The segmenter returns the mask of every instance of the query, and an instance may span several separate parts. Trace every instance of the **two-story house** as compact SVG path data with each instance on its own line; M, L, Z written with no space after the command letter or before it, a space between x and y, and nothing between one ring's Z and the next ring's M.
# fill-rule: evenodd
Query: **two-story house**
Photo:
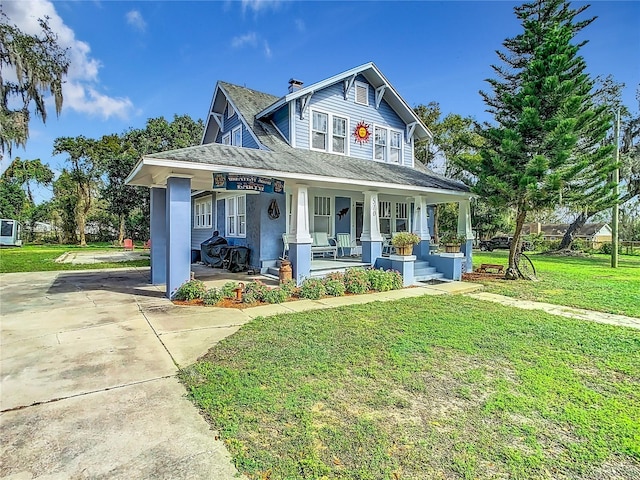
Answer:
M233 245L244 245L250 249L250 264L265 272L283 253L283 240L287 244L294 275L298 283L311 274L314 234L319 232L333 238L348 235L352 245L358 245L364 264L398 268L396 261L403 260L401 271L414 272L404 264L408 261L428 262L450 278L459 279L463 264L471 265L471 230L469 208L470 193L465 184L434 174L416 162L414 149L417 141L431 137L431 133L374 64L368 63L308 86L297 80L290 80L287 94L279 97L223 82L217 82L209 110L202 145L149 155L142 158L127 179L130 184L148 186L151 190L152 283L167 283L167 295L189 278L191 251L200 249L200 243L217 231ZM430 253L429 207L437 203L459 202L460 208L458 231L469 239L461 254L447 257ZM408 259L387 258L382 255L384 237L399 231L413 231L423 239Z

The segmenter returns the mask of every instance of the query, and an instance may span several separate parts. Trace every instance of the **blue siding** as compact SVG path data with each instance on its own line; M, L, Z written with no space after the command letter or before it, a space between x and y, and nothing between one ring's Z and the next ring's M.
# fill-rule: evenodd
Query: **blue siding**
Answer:
M348 142L349 146L348 153L351 157L373 160L373 130L375 125L393 128L403 133L403 164L412 166L411 144L406 142L406 125L384 99L377 110L375 106L375 89L370 85L369 90L369 105L362 105L355 103L355 86L350 89L347 100L344 99L343 90L343 83L339 82L313 94L311 98L309 109L306 113L304 119L300 119L300 111L299 102L296 103L296 119L295 124L296 148L309 149L309 145L311 110L316 109L331 113L348 117ZM361 121L370 124L372 136L368 143L361 145L355 141L352 134L356 124ZM363 76L358 76L356 80L360 82L367 83Z
M219 131L215 141L215 143L222 143L222 138L226 133L230 133L233 129L242 124L242 146L247 148L251 148L258 149L259 147L256 141L241 121L237 112L230 118L226 118L226 112L225 110L224 119L224 129Z
M289 129L290 125L289 118L289 104L287 104L276 111L273 116L273 122L282 133L288 142L290 135Z
M211 228L195 228L194 221L195 201L200 198L212 195L211 192L197 197L193 197L191 203L191 249L200 250L200 244L212 236L215 229L216 215L217 213L214 209L213 213L213 224ZM213 194L212 207L215 209L217 203L215 199L215 194Z

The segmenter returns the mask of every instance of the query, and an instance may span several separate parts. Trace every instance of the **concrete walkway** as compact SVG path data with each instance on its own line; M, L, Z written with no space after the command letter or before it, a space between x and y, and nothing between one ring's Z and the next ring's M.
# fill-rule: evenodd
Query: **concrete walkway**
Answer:
M489 301L516 308L531 310L542 310L551 314L565 317L578 319L613 325L640 329L640 318L631 317L594 311L572 307L563 306L540 302L528 301L505 296L486 292L479 292L475 293L470 293L468 296L481 300Z
M185 389L176 378L177 367L191 364L212 346L258 316L426 295L469 291L480 286L457 282L382 293L255 307L242 310L175 306L164 297L164 288L149 285L149 268L130 268L105 270L3 274L0 278L0 311L2 318L0 337L0 411L0 479L26 479L109 478L233 479L237 473L223 444L185 395ZM219 277L205 282L223 282Z

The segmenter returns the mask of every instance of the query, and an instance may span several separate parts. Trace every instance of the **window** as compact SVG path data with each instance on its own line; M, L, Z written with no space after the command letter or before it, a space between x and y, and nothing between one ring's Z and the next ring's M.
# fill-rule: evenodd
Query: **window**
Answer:
M235 111L231 103L227 102L227 118L230 118L234 116L235 112Z
M313 226L314 232L325 232L329 234L331 233L330 229L331 225L331 197L314 197L314 221Z
M347 122L347 119L335 116L333 118L333 133L332 152L337 153L346 153Z
M241 146L242 146L242 126L238 126L232 130L232 145Z
M341 154L346 154L348 147L348 122L347 118L322 112L312 111L311 134L311 149Z
M380 201L379 204L380 231L381 234L391 235L391 223L392 215L391 202L387 201Z
M395 203L395 232L409 231L408 216L408 207L407 203Z
M398 163L402 163L403 134L401 131L393 130L384 127L376 126L374 128L374 159L383 162Z
M369 88L368 84L360 82L355 82L355 103L363 105L369 105Z
M401 163L402 136L401 132L394 131L390 131L390 141L389 150L390 154L389 156L390 162L395 163Z
M230 237L246 237L246 195L240 195L227 198L225 202L226 204L226 217L227 221L226 224L227 228L226 235Z
M213 223L212 204L212 197L203 197L195 200L194 205L194 219L193 224L195 229L202 228L211 228Z
M379 127L375 127L374 132L374 146L374 159L377 160L387 162L387 130Z
M324 113L317 112L313 112L312 119L312 149L327 150L328 117L328 115Z
M222 144L226 145L230 145L231 143L231 134L229 133L227 133L222 136Z

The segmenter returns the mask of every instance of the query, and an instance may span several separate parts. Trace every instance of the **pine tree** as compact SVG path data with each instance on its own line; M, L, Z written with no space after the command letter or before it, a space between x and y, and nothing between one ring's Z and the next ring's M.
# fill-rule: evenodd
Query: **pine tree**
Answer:
M586 72L586 63L578 53L584 43L574 43L575 35L596 18L576 22L575 18L589 6L571 9L569 3L561 0L538 0L515 8L515 13L522 23L523 33L502 43L507 52L496 52L505 65L493 67L499 78L487 80L493 89L493 94L480 92L494 117L495 125L485 125L481 132L485 141L480 160L471 167L477 178L475 192L486 198L497 207L510 207L516 210L516 227L509 257L508 278L517 278L515 266L521 242L521 232L528 213L557 206L563 195L589 194L599 188L608 189L606 179L612 165L612 147L602 144L612 118L606 108L595 106L592 96L593 81Z

